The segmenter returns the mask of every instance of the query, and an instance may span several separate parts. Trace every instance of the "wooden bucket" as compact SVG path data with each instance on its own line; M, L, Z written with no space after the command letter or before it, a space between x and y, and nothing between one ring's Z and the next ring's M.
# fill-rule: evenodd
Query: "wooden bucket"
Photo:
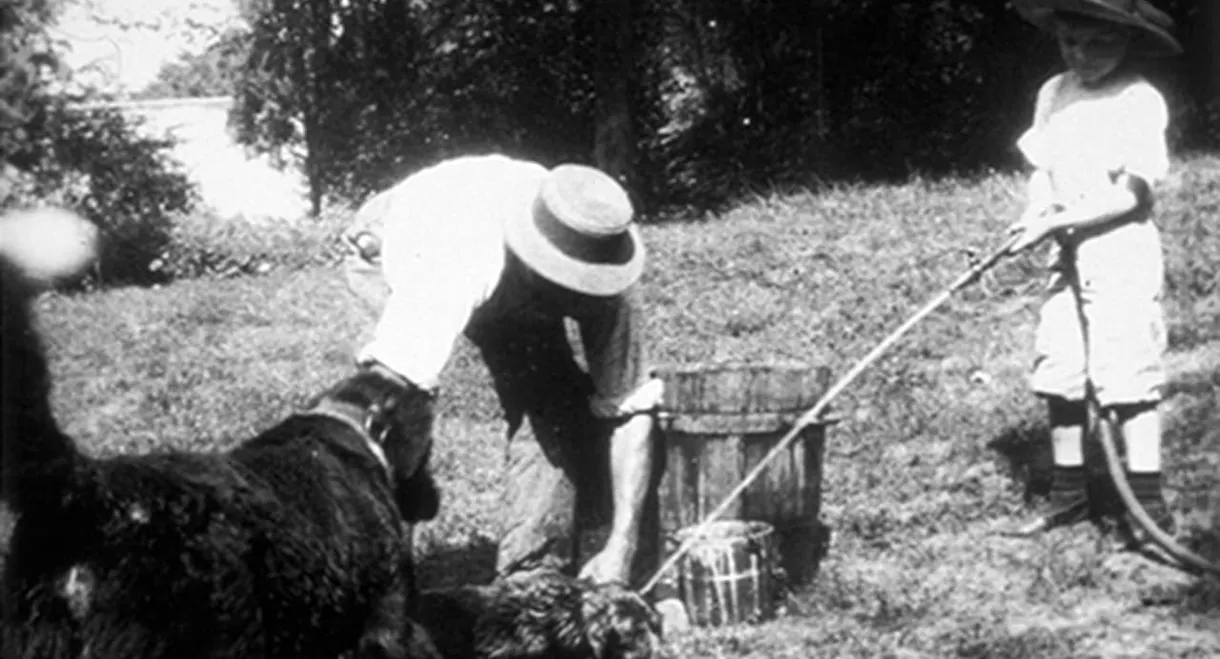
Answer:
M678 590L691 621L700 626L726 626L764 621L772 617L775 611L776 593L774 582L774 564L775 558L773 528L765 522L731 520L712 522L696 536L697 527L682 529L674 537L675 544L691 541L691 549L678 563Z
M792 362L751 365L747 364L694 365L660 368L656 374L667 383L659 423L666 464L658 489L659 524L665 547L680 529L697 525L708 516L792 427L792 422L814 405L829 385L830 369ZM803 585L812 580L824 548L824 528L819 521L825 432L825 424L811 424L730 507L721 519L756 520L769 523L774 529L778 560L790 585Z

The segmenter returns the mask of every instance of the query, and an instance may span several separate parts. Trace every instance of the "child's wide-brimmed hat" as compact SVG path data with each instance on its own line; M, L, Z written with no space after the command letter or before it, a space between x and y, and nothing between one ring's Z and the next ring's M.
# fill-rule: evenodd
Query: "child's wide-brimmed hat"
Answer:
M589 166L566 164L553 168L544 179L530 209L509 219L506 228L507 247L533 270L547 279L567 289L591 296L612 296L622 293L639 279L644 268L645 252L634 218L634 211L627 192L608 174Z
M1172 33L1174 26L1172 18L1147 0L1014 0L1014 7L1024 18L1045 31L1055 32L1055 15L1061 13L1078 14L1133 28L1133 51L1148 57L1165 57L1180 54L1183 48Z

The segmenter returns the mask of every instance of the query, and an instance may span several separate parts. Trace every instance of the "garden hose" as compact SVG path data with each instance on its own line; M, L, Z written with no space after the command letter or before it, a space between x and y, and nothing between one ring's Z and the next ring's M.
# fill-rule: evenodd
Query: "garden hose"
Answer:
M1151 540L1172 558L1184 566L1200 571L1220 575L1220 564L1211 562L1181 545L1171 536L1160 528L1151 518L1135 496L1126 477L1124 465L1118 453L1115 438L1115 419L1103 411L1095 396L1089 396L1090 424L1095 426L1095 431L1104 453L1108 471L1124 507L1140 528Z
M1088 409L1088 432L1097 437L1104 453L1108 472L1126 511L1148 538L1184 567L1220 575L1220 565L1213 563L1184 547L1155 523L1134 494L1126 477L1126 471L1115 442L1115 419L1103 409L1096 395L1089 370L1089 335L1087 317L1084 311L1083 294L1076 265L1074 250L1069 246L1063 246L1062 264L1066 266L1064 272L1075 299L1078 318L1081 325L1084 344L1085 366L1085 390Z

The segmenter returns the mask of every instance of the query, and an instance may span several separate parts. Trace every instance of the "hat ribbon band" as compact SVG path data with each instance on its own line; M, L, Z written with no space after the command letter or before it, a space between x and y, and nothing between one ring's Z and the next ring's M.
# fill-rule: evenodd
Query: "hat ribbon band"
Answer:
M532 217L537 230L557 249L570 258L592 264L621 265L630 262L634 251L634 244L629 233L625 231L611 236L597 237L582 233L563 223L552 213L540 196L534 202Z

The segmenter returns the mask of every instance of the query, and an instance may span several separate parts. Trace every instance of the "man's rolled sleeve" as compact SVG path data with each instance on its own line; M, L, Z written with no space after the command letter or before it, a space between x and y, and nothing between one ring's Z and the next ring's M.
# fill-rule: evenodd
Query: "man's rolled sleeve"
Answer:
M638 288L634 286L613 302L579 320L582 341L589 370L596 391L590 400L590 409L598 418L619 418L650 410L659 403L660 393L657 383L651 382L646 367L645 349L641 331L642 321L642 300Z
M494 240L478 239L474 231L452 231L453 227L467 226L457 217L433 213L422 217L390 217L382 232L382 269L389 292L371 342L360 351L357 360L375 359L422 388L434 388L450 356L457 338L464 330L476 308L485 300L503 267L502 249ZM391 212L412 212L412 208L394 208Z

